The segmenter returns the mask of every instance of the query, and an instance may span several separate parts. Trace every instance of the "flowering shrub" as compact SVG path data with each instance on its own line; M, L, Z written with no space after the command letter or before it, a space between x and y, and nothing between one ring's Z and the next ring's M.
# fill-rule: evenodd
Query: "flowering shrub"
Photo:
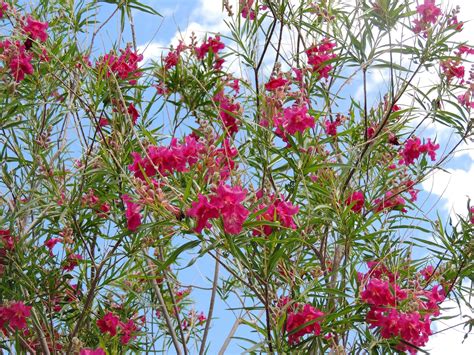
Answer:
M445 301L462 303L470 289L465 282L472 274L474 208L469 201L465 212L447 221L418 200L422 180L445 164L473 134L474 72L468 67L474 48L454 38L464 30L459 9L448 10L434 0L412 2L391 0L333 1L243 0L222 2L228 28L225 33L192 34L173 43L151 61L136 30L137 17L158 18L161 5L136 1L25 2L0 0L0 69L2 113L0 120L0 348L12 353L71 354L174 353L225 353L233 350L263 353L415 353L429 347L437 319L444 316ZM457 140L452 146L428 128L442 124ZM472 319L465 315L465 325L472 326ZM118 41L110 40L119 28ZM417 84L429 75L429 83ZM112 10L102 19L103 10Z

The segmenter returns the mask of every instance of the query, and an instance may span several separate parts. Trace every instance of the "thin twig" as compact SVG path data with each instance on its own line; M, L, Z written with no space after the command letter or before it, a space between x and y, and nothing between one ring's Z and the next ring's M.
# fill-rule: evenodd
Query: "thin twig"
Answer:
M176 351L177 355L181 355L182 354L173 324L167 310L165 301L164 300L159 286L156 280L156 278L153 272L154 268L154 265L145 252L144 252L149 268L149 272L151 277L152 285L157 297L160 304L161 310L164 317L174 346Z
M218 254L215 263L214 276L211 295L206 323L202 339L201 347L199 353L201 355L203 355L206 347L206 342L209 331L215 305L215 298L217 289L219 270L219 256Z

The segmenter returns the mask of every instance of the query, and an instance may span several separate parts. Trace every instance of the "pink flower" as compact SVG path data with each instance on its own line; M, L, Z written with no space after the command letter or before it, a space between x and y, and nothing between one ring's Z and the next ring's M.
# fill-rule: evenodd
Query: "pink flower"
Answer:
M128 114L129 114L132 119L133 124L135 125L138 118L140 116L138 112L133 104L134 103L130 103L127 109Z
M219 115L226 130L226 134L230 136L238 132L238 123L239 125L238 117L240 113L241 108L239 103L234 101L233 99L225 95L223 91L219 91L213 98L213 101L218 104L219 111Z
M471 224L474 224L474 206L472 207L470 207L470 220Z
M220 36L216 36L213 38L214 37L209 37L206 42L205 42L200 46L195 48L197 58L201 60L211 51L212 53L216 54L220 51L225 48L225 47L224 43L220 41Z
M254 10L252 8L254 1L255 0L239 0L240 8L241 9L240 11L243 18L249 18L250 20L254 20L256 15Z
M457 63L452 60L446 60L441 62L441 68L443 71L449 83L454 77L460 80L462 85L465 73L465 67L462 65L456 65L459 63Z
M235 94L239 94L240 90L239 81L239 79L235 79L233 80L227 84L227 86L234 90Z
M7 330L5 328L5 324L8 324L11 329L16 330L20 330L26 328L26 319L30 316L31 306L26 306L23 302L20 301L11 303L7 306L0 306L0 330L7 334Z
M81 255L77 254L69 254L66 259L63 268L64 270L69 272L74 270L73 269L78 265L78 261L83 259Z
M201 233L204 228L210 228L211 224L207 221L212 218L219 218L219 211L215 206L211 205L207 197L203 195L199 194L198 197L198 201L193 202L191 208L187 212L187 216L193 217L197 219L197 224L194 230L198 233Z
M307 50L306 53L308 57L308 64L312 67L312 71L318 74L319 78L328 78L329 72L333 69L332 65L327 63L329 61L337 57L333 52L336 45L335 43L329 41L329 39L325 39L318 45L316 45Z
M309 109L305 106L300 106L294 105L284 109L283 113L283 117L275 117L274 119L275 125L277 128L275 132L278 136L283 136L287 134L293 135L297 132L303 133L306 129L310 128L314 128L315 123L315 119L307 113Z
M130 171L134 172L135 177L145 180L145 176L152 177L159 172L162 176L175 171L180 172L186 172L192 166L198 162L199 156L205 149L204 145L198 142L196 138L190 135L185 138L183 144L178 143L177 139L173 139L169 147L159 146L149 146L147 150L147 156L142 158L139 153L132 152L133 162L129 167Z
M197 317L198 324L203 324L206 320L207 319L203 312L200 312L200 313Z
M209 219L214 218L222 217L224 226L224 232L231 234L240 234L243 224L250 212L241 204L245 198L246 191L239 186L233 187L224 184L220 184L216 190L216 193L208 197L198 194L198 201L193 202L191 208L187 211L187 215L197 219L196 232L201 233L203 228L210 228Z
M302 336L309 334L320 335L321 331L321 326L319 320L325 314L309 304L305 304L301 310L291 311L288 313L286 325L286 332L289 333L289 343L292 345L299 343Z
M168 70L176 66L180 58L179 53L176 52L178 51L170 51L167 55L164 60L164 67L167 71Z
M460 104L468 108L474 109L473 90L470 88L469 88L464 92L466 93L457 96L457 99Z
M436 23L437 19L441 14L441 9L435 5L435 0L424 0L424 3L418 6L417 7L417 11L421 18L413 20L414 25L413 30L416 34L423 33L426 38L427 32L430 28L430 24Z
M43 42L47 41L48 36L45 30L49 27L47 22L41 22L34 19L30 16L28 16L26 20L27 22L25 26L24 24L23 31L26 33L33 39L38 39Z
M113 52L111 52L102 57L96 64L97 68L106 70L105 74L109 78L113 73L119 78L123 80L126 79L130 79L129 83L133 85L136 83L136 78L138 78L142 75L140 71L139 73L138 63L143 60L143 55L132 51L129 45L125 50L121 48L121 53L119 57Z
M226 181L230 176L232 172L236 167L236 163L233 159L239 154L236 148L231 146L229 139L225 138L222 144L222 148L215 149L210 152L208 158L203 160L207 162L206 166L207 170L207 178L210 179L217 173L219 174L220 180L222 182Z
M97 325L102 334L108 333L112 336L115 336L117 333L117 329L120 324L120 318L111 312L106 313L101 319L97 320Z
M265 210L265 212L256 217L260 220L264 220L272 222L278 221L282 226L287 228L296 229L297 227L294 221L294 216L299 212L299 207L294 205L290 202L285 200L281 197L273 200L271 204L267 206L263 204L259 206L259 211ZM256 229L253 231L253 235L260 235L262 231L266 236L270 235L273 231L273 227L265 225L260 229L262 230Z
M5 14L5 12L7 12L9 8L9 7L8 3L7 3L3 1L1 1L0 4L0 18L3 18Z
M369 304L377 306L395 306L397 301L398 300L404 300L407 296L406 292L401 290L397 286L390 282L371 277L365 285L365 289L360 294L362 301Z
M141 209L140 205L132 202L130 196L127 194L123 194L122 199L126 206L126 209L125 216L127 220L127 229L133 232L141 225L141 217L142 217L140 213Z
M364 202L365 200L363 192L359 191L355 191L347 198L346 203L347 206L352 206L351 210L357 213L360 213L364 206Z
M85 348L80 350L80 355L106 355L105 351L101 348L93 349L87 349Z
M424 0L424 3L418 6L417 7L417 12L421 15L422 19L422 21L426 22L435 23L437 19L441 14L441 9L436 6L435 4L435 0Z
M401 351L408 351L415 355L416 349L407 344L422 347L426 344L431 333L430 326L431 322L430 317L439 315L439 303L443 302L445 298L444 289L438 285L434 287L429 291L424 289L418 283L408 289L401 289L396 283L396 278L385 276L391 274L383 264L371 262L369 272L359 278L364 289L360 292L361 300L369 305L370 309L366 316L366 321L370 324L370 328L379 328L381 336L386 339L394 338L401 341L397 344L396 348ZM431 268L427 268L427 272L432 272Z
M431 279L434 273L434 267L431 265L429 265L420 271L420 274L424 277L425 281L427 281Z
M132 334L137 332L139 328L138 328L133 320L129 320L127 323L121 323L122 333L121 340L120 340L122 345L125 345L129 343L131 339L137 338L135 337L137 336Z
M436 150L439 149L440 145L438 144L433 144L430 139L429 137L428 140L428 141L420 147L420 151L423 153L427 153L430 157L432 161L435 161L436 159Z
M394 209L399 210L403 212L407 212L406 208L405 207L406 202L405 201L398 193L396 195L393 191L388 191L382 199L376 199L374 202L376 206L375 207L375 212L380 212L385 210Z
M99 208L98 216L102 218L107 218L108 213L110 212L111 208L110 204L106 203L102 203Z
M11 235L11 231L9 230L0 230L0 239L2 246L3 249L10 250L10 251L14 249L15 241L14 237Z
M413 187L415 184L415 182L411 180L408 180L404 183L407 188L408 188L407 192L410 194L411 198L410 200L412 201L416 201L419 190L413 188Z
M281 77L277 77L268 81L265 85L265 89L269 91L274 91L281 87L285 86L288 82L289 81Z
M341 121L339 117L338 117L333 121L332 121L328 119L325 120L324 125L325 133L329 136L336 136L337 134L337 126L338 128L341 124Z
M6 41L0 42L0 49L3 49L3 56L5 61L8 65L10 67L10 71L16 82L24 80L26 74L30 75L33 74L34 69L31 63L32 57L31 55L27 53L25 46L18 41L12 42L7 39Z
M406 165L410 165L411 164L419 157L421 153L420 149L421 145L421 142L419 138L415 137L407 140L403 149L401 153L402 158L403 158L402 162Z
M238 186L233 187L222 184L217 187L216 195L211 197L210 201L212 205L218 209L223 219L224 231L229 234L239 234L242 230L243 223L247 219L249 212L241 203L245 200L246 191Z
M52 238L46 241L45 241L44 245L52 252L52 250L57 243L61 241L61 239L59 238Z

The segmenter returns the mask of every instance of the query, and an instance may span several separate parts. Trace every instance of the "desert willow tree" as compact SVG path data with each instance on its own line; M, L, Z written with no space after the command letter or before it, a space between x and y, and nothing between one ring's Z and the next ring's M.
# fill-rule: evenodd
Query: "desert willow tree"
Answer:
M81 1L40 0L32 2L0 0L1 43L0 190L0 347L11 353L66 354L171 353L183 354L228 352L337 354L422 352L434 330L432 322L443 315L443 301L452 300L462 307L471 291L474 211L470 205L455 220L430 212L431 206L416 201L420 182L445 163L472 135L473 75L469 68L474 48L455 40L464 28L457 9L442 8L434 0L258 1L223 2L222 6L226 32L189 35L165 50L158 60L145 62L137 46L137 17L159 20L160 2L152 6L133 0ZM455 144L438 141L427 125L445 125L457 136ZM189 284L198 264L202 266L203 281ZM474 323L466 314L464 328L468 332ZM117 42L105 42L112 34L117 34Z

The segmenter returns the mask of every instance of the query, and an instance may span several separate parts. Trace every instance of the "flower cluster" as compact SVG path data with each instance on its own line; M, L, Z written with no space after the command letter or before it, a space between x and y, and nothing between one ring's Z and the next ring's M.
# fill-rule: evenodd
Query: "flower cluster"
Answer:
M112 51L108 54L105 55L97 61L96 65L97 69L106 70L106 76L109 77L113 75L123 80L130 79L129 83L132 85L136 85L136 79L141 76L141 72L138 71L138 63L143 60L143 55L132 51L129 45L125 49L121 49L121 54L119 55Z
M414 25L413 30L416 34L422 33L426 38L427 33L430 28L430 25L436 23L437 19L441 14L441 9L435 5L435 0L424 0L424 3L417 6L417 13L419 14L419 18L413 21Z
M199 60L203 60L209 53L213 53L215 62L214 63L214 69L220 70L225 60L219 57L218 53L225 48L225 44L220 41L220 36L216 35L215 37L209 37L202 45L195 48L196 56Z
M112 337L119 334L121 338L120 340L122 345L126 345L133 339L136 337L136 334L139 329L135 322L131 319L126 322L122 322L118 316L111 312L107 312L101 319L97 320L97 325L100 331L104 334L108 333Z
M0 244L2 247L1 249L10 251L14 249L14 244L15 240L13 236L11 235L11 231L9 230L0 229Z
M26 306L23 302L19 301L17 302L13 302L7 305L0 305L0 331L5 334L9 334L9 330L20 330L26 328L26 322L28 317L30 316L31 306Z
M254 10L252 8L254 1L255 0L239 0L240 10L240 12L243 18L249 18L250 20L254 20L256 15Z
M25 79L25 76L33 74L34 70L31 62L33 58L32 54L28 52L25 46L18 41L12 42L7 39L0 43L0 50L3 58L8 67L10 68L10 72L17 83Z
M413 354L417 352L410 344L417 347L422 347L426 344L431 333L431 317L439 315L439 308L438 304L444 301L445 296L442 287L437 285L428 291L423 285L416 283L414 288L402 289L399 285L398 275L391 272L381 263L368 262L369 270L366 274L358 274L361 285L360 297L363 302L369 305L370 309L365 318L372 328L378 328L382 337L386 339L393 339L398 342L397 349L401 351L408 351Z
M257 213L260 211L265 211L257 216L258 219L267 221L274 222L278 221L282 227L293 229L296 229L297 227L294 221L294 216L299 212L299 207L293 205L290 201L285 201L283 197L277 198L270 196L271 202L270 204L260 204ZM254 229L253 235L259 235L263 232L267 236L271 234L274 228L271 226L265 225L258 229Z
M213 100L218 106L219 112L219 116L225 128L225 133L230 136L238 132L238 123L239 125L238 117L241 112L241 108L240 104L227 95L225 95L223 91L219 91L215 96L214 94Z
M196 232L201 233L204 228L210 228L209 219L213 219L222 217L224 231L229 234L239 234L242 230L244 221L248 218L249 212L242 204L245 199L246 191L239 186L232 187L221 183L217 188L214 194L207 196L200 194L198 196L198 201L193 202L191 208L187 210L187 215L197 219L197 224L195 228Z
M375 199L374 203L375 205L375 212L387 211L392 210L398 210L402 212L407 212L405 207L406 203L405 199L397 192L391 191L387 191L383 197Z
M141 217L140 210L141 212L141 207L139 204L132 202L131 198L128 194L124 194L123 196L122 194L122 199L126 206L125 216L127 220L127 229L133 232L141 225Z
M111 205L106 202L101 202L100 200L95 194L94 190L90 189L89 189L88 193L83 196L82 198L82 202L83 206L86 206L90 208L96 212L101 218L106 218L111 209Z
M171 49L163 60L165 70L169 70L177 65L180 59L180 58L181 53L186 49L185 45L181 40L176 48L176 49L171 48Z
M365 199L364 195L362 191L354 191L346 200L345 202L347 206L351 206L351 209L353 212L360 213L364 207Z
M288 334L288 341L291 346L299 343L302 337L308 334L319 335L321 334L321 319L324 315L324 313L309 304L294 303L289 306L287 311L286 326L286 331ZM290 300L289 298L285 297L278 302L280 307L286 306Z
M279 77L273 78L268 81L265 85L265 89L269 91L274 91L284 86L290 82L286 79L280 76Z
M5 14L8 10L9 8L9 4L5 2L2 0L0 2L0 18L3 18Z
M230 176L232 171L236 168L236 164L233 159L238 155L238 150L234 147L231 146L229 139L225 138L223 142L221 148L211 150L208 154L208 159L205 160L207 171L208 178L211 178L214 174L219 173L219 181L226 181Z
M405 144L403 148L400 152L402 158L399 163L407 165L413 164L415 160L419 158L419 157L423 152L429 155L432 161L436 161L436 151L439 147L439 144L433 144L430 139L425 143L421 145L421 140L417 137L413 137L408 139Z
M328 120L330 119L325 120L324 124L324 128L325 132L328 136L333 136L333 137L337 135L337 127L339 127L342 123L342 119L341 115L338 114L334 120Z
M321 43L310 48L306 52L308 59L308 63L312 68L313 72L317 73L319 78L328 78L329 72L332 70L333 66L327 62L336 58L337 56L333 52L336 44L332 42L328 39L324 39Z
M78 265L78 261L82 260L83 259L81 255L79 254L69 253L71 254L68 254L64 262L63 269L68 272L70 272Z
M157 174L166 175L175 172L185 172L198 161L198 156L204 149L203 144L199 143L195 136L190 135L185 137L184 141L181 145L176 138L173 138L169 147L161 146L148 146L145 158L136 152L132 152L133 162L128 169L133 172L135 176L140 179L145 180L145 176L151 177Z
M277 115L274 119L274 124L276 127L276 134L281 137L285 140L287 134L293 135L297 132L303 133L306 129L310 128L314 128L315 123L315 119L308 114L308 109L306 105L294 105L284 109L282 115Z
M41 40L39 41L44 42L47 40L48 36L46 32L46 31L48 27L48 23L46 22L41 22L37 20L36 20L30 16L29 15L26 19L26 24L24 24L22 29L29 37L30 38L34 40Z

